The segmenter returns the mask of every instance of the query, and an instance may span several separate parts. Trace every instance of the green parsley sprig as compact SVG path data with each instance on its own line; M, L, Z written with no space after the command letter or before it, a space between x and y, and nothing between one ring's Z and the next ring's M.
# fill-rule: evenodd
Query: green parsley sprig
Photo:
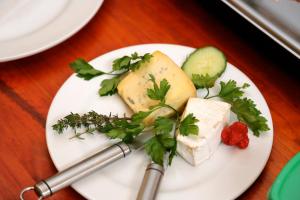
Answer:
M261 113L258 109L256 105L251 99L243 97L244 93L244 91L242 91L250 86L248 83L245 83L241 86L237 86L237 85L236 81L232 80L227 81L229 82L225 82L221 81L220 84L221 88L218 94L208 97L208 95L207 94L204 98L208 99L216 97L219 97L229 104L231 104L231 109L237 116L238 120L243 122L247 124L248 126L253 132L255 136L259 136L262 132L270 130L270 129L267 124L267 119L261 115Z
M101 71L96 69L82 58L76 59L74 62L70 63L70 66L77 75L79 77L84 79L85 80L89 80L95 77L100 76L105 74L108 75L114 75L116 76L110 79L106 79L101 82L101 87L98 92L100 96L104 96L111 95L115 94L117 91L117 87L123 75L130 71L134 71L140 68L143 63L149 62L152 56L151 54L147 53L141 56L139 56L136 52L128 56L124 56L120 58L114 59L112 67L112 71L108 72Z

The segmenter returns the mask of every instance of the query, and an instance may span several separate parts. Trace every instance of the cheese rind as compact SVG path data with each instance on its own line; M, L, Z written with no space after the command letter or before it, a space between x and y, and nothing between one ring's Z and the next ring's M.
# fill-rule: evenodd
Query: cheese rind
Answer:
M149 80L150 78L149 74L155 75L154 76L158 85L161 80L166 79L171 86L166 96L166 104L169 104L177 110L182 111L188 99L196 96L196 90L193 83L183 71L166 55L159 51L155 51L152 55L152 57L149 62L145 63L137 70L128 74L119 84L117 89L119 94L128 105L135 113L141 111L147 111L150 106L157 105L158 101L150 99L147 95L147 88L153 88L153 83ZM170 109L166 108L162 108L154 112L144 120L144 124L148 125L152 124L156 117L161 116L169 116L175 113Z
M190 98L183 114L182 119L191 113L200 121L196 124L199 129L198 135L191 135L185 136L181 135L177 131L177 151L186 161L195 166L198 165L209 158L216 150L220 143L221 139L221 132L225 125L229 122L230 114L230 104L223 102L214 100L210 100L198 98Z

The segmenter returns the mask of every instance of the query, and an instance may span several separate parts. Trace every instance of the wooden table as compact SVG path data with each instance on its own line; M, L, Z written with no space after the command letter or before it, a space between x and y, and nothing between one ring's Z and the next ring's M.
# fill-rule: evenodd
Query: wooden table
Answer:
M163 1L153 0L106 0L98 13L86 27L74 36L61 44L47 51L31 57L15 61L0 64L0 125L1 129L0 140L0 197L5 200L17 199L20 191L23 187L34 184L42 178L55 174L56 170L48 154L45 137L45 121L50 104L56 92L72 72L68 66L68 63L78 57L91 59L109 51L130 45L146 43L168 43L199 47L205 45L215 45L226 53L228 60L240 69L252 79L262 92L271 110L274 126L274 142L272 152L269 160L261 175L255 182L239 199L265 199L269 188L279 172L289 159L300 150L300 89L300 81L299 77L300 61L291 55L274 42L220 2L214 1L204 1L200 2L189 0L184 1L176 0ZM68 188L54 195L51 199L70 199L75 200L83 198L72 189Z

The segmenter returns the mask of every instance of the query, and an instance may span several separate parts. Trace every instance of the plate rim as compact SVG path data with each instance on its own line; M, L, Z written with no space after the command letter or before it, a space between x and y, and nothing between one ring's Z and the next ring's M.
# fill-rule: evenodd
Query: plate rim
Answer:
M78 32L86 25L87 25L96 14L100 8L104 1L105 0L95 0L91 1L88 2L90 2L94 4L94 5L93 9L90 9L89 15L86 15L81 18L82 20L78 23L70 30L59 33L56 37L51 40L51 42L47 42L43 43L39 46L39 45L32 47L26 49L28 50L14 54L2 56L0 54L0 62L4 62L16 60L34 55L40 53L53 47L65 41L74 35ZM61 16L61 13L55 17L51 22L30 33L20 37L25 39L34 33L43 32L45 27L51 26L51 24L55 21L60 20ZM74 4L74 1L70 0L67 4L69 6L68 4ZM65 8L60 12L62 12L67 8ZM83 0L82 3L84 3ZM77 1L80 2L82 1ZM14 40L13 38L12 41Z
M262 167L255 176L254 175L251 181L250 180L248 185L245 185L245 187L240 189L238 193L234 196L233 197L234 199L238 197L243 194L246 190L250 188L253 184L259 177L265 168L267 163L268 162L273 148L274 138L274 128L273 121L270 109L268 104L262 93L254 83L247 75L234 65L230 63L227 60L227 64L231 65L233 67L238 71L246 76L250 81L251 87L255 87L259 94L262 98L263 102L266 104L268 113L270 116L270 130L272 134L271 140L270 143L270 148L268 149L267 156L263 163ZM179 44L159 43L143 43L145 44L141 44L126 46L110 51L109 51L94 58L87 62L91 63L93 62L101 57L105 56L108 54L112 54L118 51L120 51L129 48L137 48L151 46L158 46L181 47L185 48L196 49L195 47L192 47L184 45ZM49 120L48 116L50 112L53 103L57 95L60 91L65 83L70 79L71 79L76 76L74 73L68 77L60 87L54 97L49 108L47 116L46 125L46 129L47 131L47 124L49 124L48 120ZM50 155L51 159L57 170L58 170L57 163L54 162L51 151L49 151L49 148L48 135L46 131L46 141L48 151ZM77 190L77 186L74 186L72 183L71 187L78 193L84 197L84 198L88 199L91 197L83 193L82 193Z

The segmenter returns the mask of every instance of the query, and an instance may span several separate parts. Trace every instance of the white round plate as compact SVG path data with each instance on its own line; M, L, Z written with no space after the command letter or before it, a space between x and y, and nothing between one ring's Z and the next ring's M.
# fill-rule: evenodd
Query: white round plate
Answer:
M257 178L263 169L269 157L272 146L273 136L273 126L269 109L262 95L253 82L244 74L229 63L227 69L220 79L225 80L234 79L240 84L247 82L252 86L247 89L246 96L254 100L262 113L267 119L271 130L263 134L259 138L250 133L250 144L248 148L243 150L221 144L213 156L198 167L194 167L185 162L180 156L175 157L172 166L167 169L161 185L157 199L162 200L180 200L185 199L194 200L203 199L207 200L234 199L244 192ZM61 135L55 134L51 127L59 119L72 112L84 113L92 110L105 114L114 113L121 114L126 113L131 114L129 109L118 95L99 97L97 93L101 80L108 77L98 77L86 82L73 74L63 85L54 98L47 117L46 132L47 144L52 160L59 171L104 147L108 146L111 142L102 135L98 134L85 136L85 140L67 139L73 135L71 131ZM135 199L138 189L143 177L144 171L148 162L148 158L143 151L138 151L126 158L116 162L73 184L72 187L87 199L102 199L111 200L115 199L130 200ZM194 49L189 47L164 44L148 44L123 48L107 53L89 62L96 68L109 71L113 59L136 52L142 54L159 50L168 55L180 66L186 58ZM212 89L216 92L218 87Z
M18 59L38 53L56 45L67 39L80 30L83 26L87 24L91 18L95 15L103 2L103 0L91 0L87 1L81 0L60 0L56 1L50 0L12 0L8 1L0 1L0 62L8 61Z

